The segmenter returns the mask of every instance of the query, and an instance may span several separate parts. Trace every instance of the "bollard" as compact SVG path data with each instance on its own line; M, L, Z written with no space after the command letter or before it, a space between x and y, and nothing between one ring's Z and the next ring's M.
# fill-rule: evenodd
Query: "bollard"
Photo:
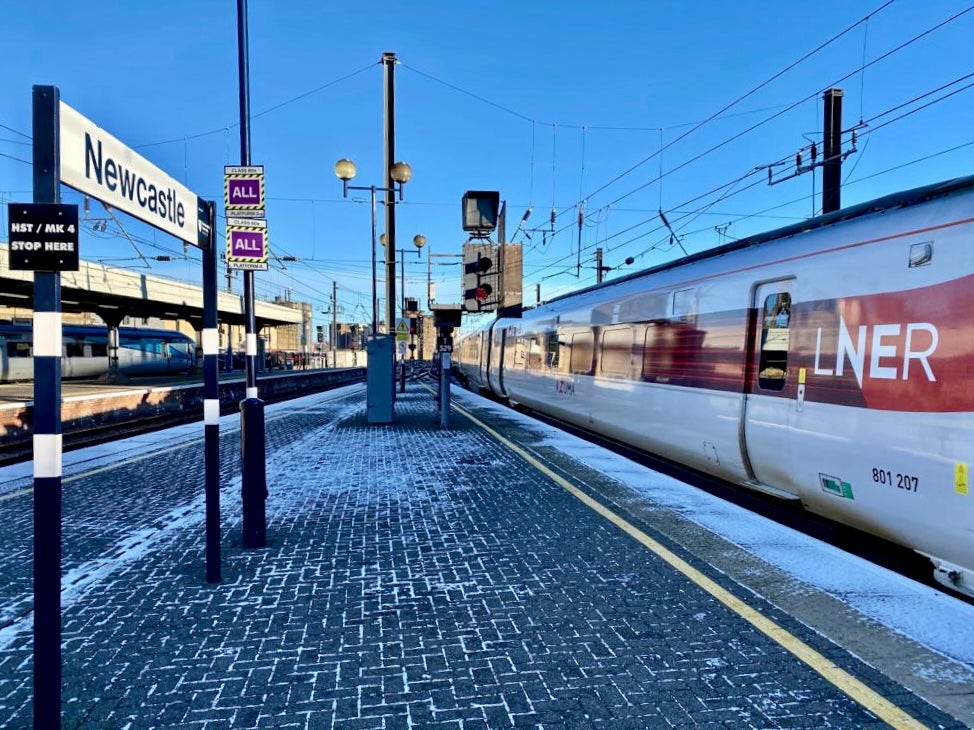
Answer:
M445 429L449 428L450 388L450 383L451 357L449 352L442 352L440 356L440 427Z

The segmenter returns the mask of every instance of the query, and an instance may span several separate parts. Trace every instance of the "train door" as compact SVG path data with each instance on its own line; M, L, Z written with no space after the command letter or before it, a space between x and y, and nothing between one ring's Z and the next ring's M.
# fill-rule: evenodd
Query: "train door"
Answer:
M792 460L791 420L796 407L796 371L794 367L789 368L789 359L793 345L791 312L795 278L757 284L754 288L752 305L755 316L749 335L749 366L747 370L748 381L743 400L742 429L742 452L754 487L781 497L797 498L797 492L792 482L790 468Z
M504 354L505 328L494 325L487 330L487 335L489 348L487 361L486 386L489 391L503 396L502 371Z

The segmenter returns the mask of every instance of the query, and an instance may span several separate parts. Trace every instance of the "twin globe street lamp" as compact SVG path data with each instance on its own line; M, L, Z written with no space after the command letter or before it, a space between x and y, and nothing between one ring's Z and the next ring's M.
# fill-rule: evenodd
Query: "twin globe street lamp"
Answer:
M376 252L376 191L398 193L400 202L403 198L403 186L411 179L412 173L411 167L406 162L396 162L390 169L390 177L394 183L392 187L368 186L353 186L348 183L357 175L357 167L350 159L342 158L335 163L334 172L343 183L343 197L348 198L348 190L369 190L371 197L372 286L372 336L376 337L378 333L377 267ZM386 289L387 307L392 307L394 280L394 276L387 276ZM393 322L387 323L391 335ZM385 261L389 265L389 254L387 250ZM394 204L394 200L386 204Z

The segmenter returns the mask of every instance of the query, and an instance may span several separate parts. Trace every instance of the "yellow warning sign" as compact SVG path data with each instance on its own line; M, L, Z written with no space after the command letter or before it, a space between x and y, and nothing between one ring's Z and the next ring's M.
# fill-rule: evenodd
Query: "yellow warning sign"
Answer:
M959 494L966 495L969 493L968 470L968 464L961 462L957 462L955 465L955 491Z
M406 319L401 318L397 320L396 331L396 341L405 341L409 339L409 327Z

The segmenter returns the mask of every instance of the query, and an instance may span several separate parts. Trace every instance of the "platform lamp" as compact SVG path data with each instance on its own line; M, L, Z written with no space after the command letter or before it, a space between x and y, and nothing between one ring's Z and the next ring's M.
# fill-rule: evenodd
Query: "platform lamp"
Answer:
M346 158L342 158L335 163L334 168L335 175L343 181L343 197L348 198L348 190L370 190L371 214L372 270L372 336L375 337L378 333L377 269L376 250L376 191L398 193L399 200L403 200L403 186L411 179L412 173L411 167L405 162L397 162L391 167L390 176L394 183L392 188L376 186L353 186L348 183L357 175L357 168L354 162Z
M411 251L410 249L400 248L395 250L401 255L400 260L400 279L401 283L400 292L400 313L402 317L406 317L406 307L404 261L405 254ZM421 259L421 251L428 241L423 234L418 234L413 237L413 243L416 250L414 251ZM379 243L384 247L386 246L386 237L384 233L379 236Z

